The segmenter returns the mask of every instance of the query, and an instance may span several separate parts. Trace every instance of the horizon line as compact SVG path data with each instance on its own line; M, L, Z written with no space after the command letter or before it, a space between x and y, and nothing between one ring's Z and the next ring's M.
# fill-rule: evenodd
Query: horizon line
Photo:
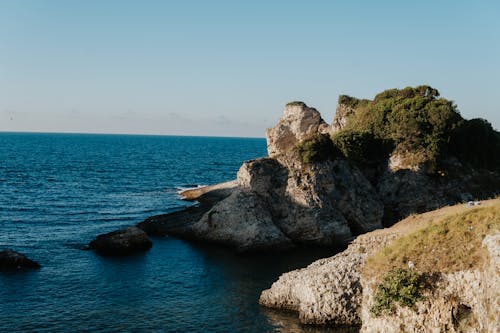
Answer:
M177 137L196 137L219 138L229 138L252 139L267 139L263 136L239 136L217 135L201 135L187 134L183 135L175 134L162 134L140 133L113 133L91 132L68 132L60 131L62 132L42 131L6 131L0 130L0 134L64 134L87 135L112 135L143 136L154 136Z

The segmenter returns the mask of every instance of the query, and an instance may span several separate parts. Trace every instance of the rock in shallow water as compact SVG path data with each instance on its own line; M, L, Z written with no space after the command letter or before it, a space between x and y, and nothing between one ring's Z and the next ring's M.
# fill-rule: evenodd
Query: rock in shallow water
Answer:
M0 252L0 270L11 270L31 268L40 268L40 265L36 262L28 258L24 255L12 250L8 249Z
M152 242L144 231L136 227L129 227L129 228L112 232L106 234L100 235L94 240L89 243L89 249L95 250L97 252L102 255L111 256L119 256L128 255L149 250L152 246Z

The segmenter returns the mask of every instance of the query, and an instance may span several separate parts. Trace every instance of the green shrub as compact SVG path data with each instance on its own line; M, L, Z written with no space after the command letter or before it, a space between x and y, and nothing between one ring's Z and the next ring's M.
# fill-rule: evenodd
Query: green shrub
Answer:
M371 312L376 316L393 313L395 304L399 304L400 306L413 307L417 301L423 299L422 293L423 285L423 275L411 270L398 268L388 272L384 275L382 283L377 286L374 297L374 304L371 309Z
M359 132L351 130L345 130L337 133L332 136L332 140L334 144L342 153L347 159L361 166L372 166L386 161L393 148L391 142L389 141L376 138L372 133L366 132Z
M450 152L462 160L467 162L476 167L485 168L492 170L496 170L500 171L500 133L495 131L490 123L486 120L477 118L462 122L452 133L450 141Z
M319 134L307 139L303 140L296 146L296 150L302 162L305 163L323 162L329 159L334 159L341 155L338 149L334 145L332 141L328 135L324 134Z
M366 99L359 99L351 96L345 95L340 95L338 99L338 104L340 104L348 106L353 108L357 108L361 106L363 106L369 103L370 101Z
M397 153L419 152L423 159L420 163L436 164L442 155L447 151L447 147L452 131L461 123L462 119L453 102L439 97L439 92L432 87L423 85L415 88L408 87L401 90L397 89L387 90L377 95L373 101L359 107L354 115L349 118L346 128L356 132L368 132L378 139L392 142Z

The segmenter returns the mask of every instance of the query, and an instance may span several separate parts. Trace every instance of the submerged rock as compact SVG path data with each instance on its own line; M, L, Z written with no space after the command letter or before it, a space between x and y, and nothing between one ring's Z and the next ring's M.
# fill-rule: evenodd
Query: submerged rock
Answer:
M90 242L88 248L94 250L102 255L113 256L118 256L129 255L134 253L148 251L152 246L152 242L144 231L136 227L129 227L129 228L112 232L106 234L100 235L94 240Z
M40 265L36 262L28 258L24 255L12 250L8 249L0 252L0 270L8 270L40 268Z

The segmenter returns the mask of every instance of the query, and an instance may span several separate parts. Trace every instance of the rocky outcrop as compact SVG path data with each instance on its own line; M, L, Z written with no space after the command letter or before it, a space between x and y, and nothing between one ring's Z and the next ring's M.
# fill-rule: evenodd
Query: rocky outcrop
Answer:
M238 172L238 188L226 199L218 203L192 226L193 233L210 240L233 245L240 250L249 250L263 248L266 244L274 248L287 248L295 244L334 245L351 239L356 232L372 230L378 227L383 208L381 202L371 199L361 200L368 197L375 198L375 193L368 182L363 182L361 178L356 177L356 170L352 170L347 163L340 161L334 162L330 161L315 165L312 170L306 166L284 166L275 159L265 158L245 162Z
M500 234L486 236L483 241L483 247L488 253L488 259L483 268L475 270L468 270L445 274L440 274L434 287L424 295L424 300L416 304L415 308L396 307L394 314L376 317L370 312L373 302L375 283L373 279L362 279L363 297L361 319L363 323L362 332L372 333L423 332L500 332Z
M342 158L332 159L310 164L302 162L296 155L295 146L304 139L319 133L328 132L329 127L321 117L318 111L302 103L297 102L286 105L283 116L275 127L268 130L268 149L270 157L244 162L238 172L236 181L208 188L195 189L181 195L190 199L196 198L200 204L184 211L151 218L139 224L140 228L154 234L168 234L190 239L219 243L232 246L240 251L271 249L285 249L299 245L314 245L331 246L346 243L358 234L380 228L383 214L383 205L375 190L359 169Z
M94 240L89 243L88 248L102 255L109 256L121 256L128 255L149 250L152 246L152 242L144 231L136 227L130 227L125 229L112 232L106 234L100 235Z
M12 270L27 269L33 269L40 268L40 265L36 262L28 258L24 255L15 251L8 249L0 252L0 271Z
M356 109L370 101L341 96L332 127L324 121L318 111L301 102L293 102L286 105L282 117L275 126L267 130L267 142L269 157L244 162L234 181L185 191L180 194L186 200L196 200L199 204L181 211L149 218L137 226L150 234L175 236L193 240L213 242L231 246L241 251L290 248L299 245L314 245L329 246L347 243L357 235L392 224L410 214L424 212L472 198L483 198L491 195L500 188L500 178L497 173L466 169L456 159L450 158L446 161L455 169L461 171L454 174L430 173L424 164L412 165L411 160L393 152L390 156L378 158L375 164L363 164L347 158L339 151L319 160L307 161L300 156L303 143L320 134L330 134L345 128L349 118L356 114Z
M346 250L332 257L318 260L305 268L283 274L268 290L263 290L258 303L267 307L290 310L298 312L299 320L306 324L327 324L339 326L349 325L354 326L361 326L361 305L362 301L361 270L366 259L371 255L399 236L401 232L382 230L359 236L355 241L350 244Z
M294 148L296 144L306 138L318 133L328 133L330 129L329 125L323 120L320 114L316 109L308 107L304 102L291 102L286 105L283 116L274 127L267 129L267 141L268 153L271 158L287 152Z

